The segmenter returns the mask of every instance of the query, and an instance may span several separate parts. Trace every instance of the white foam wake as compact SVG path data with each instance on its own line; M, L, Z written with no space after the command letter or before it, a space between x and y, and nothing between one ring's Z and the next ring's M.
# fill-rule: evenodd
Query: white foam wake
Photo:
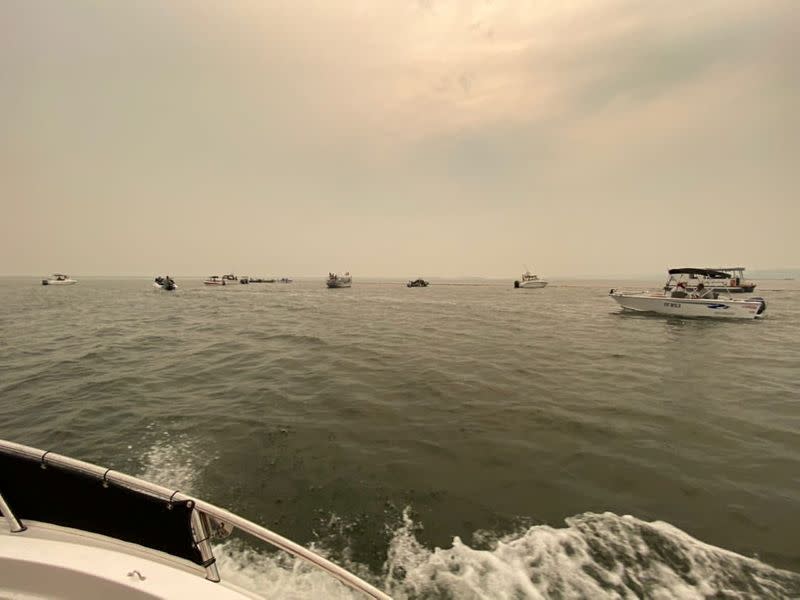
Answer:
M567 519L567 527L536 526L501 538L486 550L472 548L455 538L450 548L429 550L419 543L414 533L418 528L406 513L403 524L392 537L383 574L370 576L364 567L340 558L339 562L399 599L436 598L496 599L583 598L663 598L698 599L710 597L739 598L787 598L800 596L800 575L775 569L756 560L702 543L669 524L658 522L650 523L628 516L588 513ZM291 558L277 554L261 554L234 543L216 547L223 574L235 583L265 596L292 598L354 598L358 596L323 574Z
M207 465L216 458L207 448L200 448L194 440L185 434L172 434L167 431L162 431L157 434L152 434L157 436L142 457L142 463L138 474L140 478L171 488L176 489L188 494L197 494L197 483ZM196 458L202 456L202 462Z
M313 549L374 584L399 600L424 598L507 599L571 598L673 598L688 599L718 597L729 599L762 598L800 598L800 575L770 567L760 561L700 542L681 530L664 522L646 522L630 516L587 513L566 519L566 527L534 526L496 539L484 549L470 547L456 537L449 548L427 549L415 536L421 526L413 521L407 508L401 525L392 532L382 573L372 573L366 565L352 562L346 537L319 544ZM235 538L214 547L223 579L266 597L343 599L360 597L320 570L279 551L259 552ZM166 435L151 446L144 456L141 477L193 493L199 471L191 439Z

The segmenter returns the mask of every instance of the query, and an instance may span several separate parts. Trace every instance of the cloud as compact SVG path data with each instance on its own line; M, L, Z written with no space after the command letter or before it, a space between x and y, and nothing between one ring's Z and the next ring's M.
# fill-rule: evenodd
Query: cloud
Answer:
M0 141L0 176L8 189L0 201L17 222L0 249L16 263L32 240L47 251L65 218L91 244L94 229L86 215L118 219L138 231L161 217L190 220L183 244L197 253L197 233L221 219L280 219L304 228L311 239L325 229L325 219L348 219L364 228L380 228L389 239L435 222L443 237L458 240L487 235L480 222L499 228L490 244L465 260L500 267L521 252L527 222L549 223L543 238L563 271L585 254L582 244L609 243L603 230L624 233L625 228L667 236L680 220L662 206L695 207L702 216L731 226L749 211L751 194L774 213L796 215L794 161L800 150L800 85L794 61L800 35L794 0L685 3L623 0L525 3L496 0L378 2L361 0L345 5L315 0L278 3L182 0L166 3L99 4L80 0L46 5L13 0L0 5L0 107L5 132ZM762 260L777 263L800 247L765 240ZM655 249L627 259L629 268L666 259ZM732 201L722 217L705 198L725 194ZM780 238L785 226L760 221L765 237ZM375 241L356 231L353 244ZM403 223L404 232L391 230L392 218ZM435 242L428 240L428 255L437 256Z

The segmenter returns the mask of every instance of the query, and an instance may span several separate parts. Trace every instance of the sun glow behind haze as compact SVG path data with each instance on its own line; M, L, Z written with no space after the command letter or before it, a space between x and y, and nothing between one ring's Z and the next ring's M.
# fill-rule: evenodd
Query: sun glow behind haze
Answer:
M95 3L12 1L0 5L0 175L5 232L0 242L0 273L44 273L55 269L87 274L207 273L220 271L317 275L340 269L363 275L516 275L524 262L547 274L652 273L679 264L742 263L752 267L797 266L798 176L800 81L793 60L799 50L800 22L796 2L644 2L360 1ZM743 241L719 244L721 231Z

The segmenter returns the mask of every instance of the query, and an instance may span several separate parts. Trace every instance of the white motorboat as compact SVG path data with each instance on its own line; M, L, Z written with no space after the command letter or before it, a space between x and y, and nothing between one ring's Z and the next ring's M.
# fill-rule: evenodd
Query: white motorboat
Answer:
M326 283L328 288L350 288L352 283L352 278L349 272L347 272L343 275L338 275L335 273L329 273L329 275Z
M668 271L670 276L665 286L666 292L673 289L682 281L687 292L694 292L699 283L703 283L704 288L712 290L718 293L751 293L756 289L756 284L744 278L744 267L722 267L718 268L675 268Z
M226 285L226 281L224 278L220 278L219 276L214 275L209 277L203 281L203 284L209 286L222 286Z
M273 596L270 590L246 591L220 576L211 540L226 537L236 530L273 545L323 570L351 588L377 600L390 600L389 596L352 573L300 545L227 510L177 491L103 467L0 439L0 515L0 598L43 598L63 600L91 599L152 600L156 599L241 600Z
M68 275L64 274L57 274L52 275L48 278L42 280L42 285L72 285L77 283L77 280L72 279Z
M540 279L537 275L533 274L526 268L526 272L522 274L521 279L514 282L514 287L522 289L537 289L544 288L548 283L547 281Z
M699 281L694 291L688 291L685 283L679 280L672 289L667 284L662 291L652 292L624 292L612 289L609 294L624 309L640 312L647 312L686 317L705 317L718 318L759 319L765 317L766 301L760 297L754 297L744 300L734 299L730 296L721 294L713 289L707 289L703 283ZM671 282L673 274L670 270Z
M153 285L154 289L165 291L173 291L177 290L178 286L170 276L163 277L159 276L155 278Z

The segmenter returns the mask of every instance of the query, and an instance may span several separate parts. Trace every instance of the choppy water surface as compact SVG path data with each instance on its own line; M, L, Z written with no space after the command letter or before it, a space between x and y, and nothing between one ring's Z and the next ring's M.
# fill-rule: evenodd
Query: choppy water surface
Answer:
M394 283L358 282L350 290L327 290L320 281L204 289L198 280L181 280L175 294L153 291L147 279L83 279L75 287L47 288L30 279L0 279L0 436L124 470L194 493L323 551L399 598L590 597L787 597L800 596L800 401L800 286L795 282L763 282L759 293L768 299L768 318L761 322L687 320L623 314L605 295L615 282L567 282L540 290L513 290L510 285L436 285L413 290ZM292 561L233 541L221 546L223 567L237 579L283 597L351 597L325 575L294 568Z

